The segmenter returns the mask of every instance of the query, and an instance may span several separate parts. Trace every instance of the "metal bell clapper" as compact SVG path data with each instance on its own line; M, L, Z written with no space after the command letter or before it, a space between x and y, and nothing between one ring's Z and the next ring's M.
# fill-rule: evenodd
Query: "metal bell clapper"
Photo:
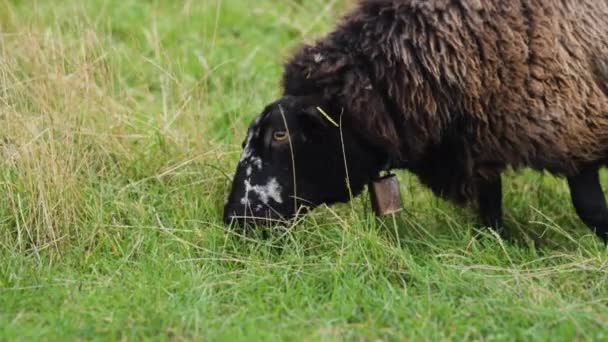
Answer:
M372 207L377 216L385 216L397 213L402 210L399 182L395 174L387 173L387 174L378 178L373 180L369 185L369 189Z

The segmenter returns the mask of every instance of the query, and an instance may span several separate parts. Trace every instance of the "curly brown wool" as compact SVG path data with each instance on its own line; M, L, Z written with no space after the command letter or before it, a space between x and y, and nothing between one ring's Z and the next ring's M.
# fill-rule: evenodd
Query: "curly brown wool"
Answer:
M301 208L309 209L319 205L346 202L356 195L386 167L409 169L437 194L462 205L476 200L482 223L501 232L503 226L501 173L506 167L545 170L567 178L573 205L580 219L603 240L608 242L608 207L599 179L599 169L608 163L608 0L360 0L331 33L314 43L300 47L286 64L283 81L284 96L269 105L251 124L224 213L225 223L269 222L268 218L277 219L298 217ZM285 130L290 137L289 148L271 139L273 132ZM328 114L341 123L339 132L320 113Z
M362 0L330 34L314 43L301 47L286 64L283 84L285 96L317 95L334 105L334 117L341 113L364 138L387 153L394 167L406 167L414 172L437 194L463 204L478 195L480 182L496 180L506 167L529 167L567 176L575 175L588 166L604 164L608 159L608 1L585 0Z

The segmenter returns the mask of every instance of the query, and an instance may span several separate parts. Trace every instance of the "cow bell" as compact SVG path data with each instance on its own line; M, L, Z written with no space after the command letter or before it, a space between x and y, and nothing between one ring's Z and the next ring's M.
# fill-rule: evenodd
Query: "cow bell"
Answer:
M369 185L369 190L371 199L371 203L374 211L377 216L384 216L396 213L402 210L401 202L400 189L398 179L395 174L390 173L373 180Z

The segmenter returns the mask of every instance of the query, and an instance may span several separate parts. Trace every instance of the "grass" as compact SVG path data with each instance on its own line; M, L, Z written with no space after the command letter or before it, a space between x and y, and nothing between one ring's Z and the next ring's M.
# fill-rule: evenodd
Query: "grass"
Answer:
M296 226L275 230L266 238L239 235L224 228L221 222L222 205L249 120L278 94L282 61L294 47L327 31L348 1L276 0L141 1L133 0L0 1L0 340L194 339L215 340L399 340L406 339L587 340L608 338L608 255L606 249L575 216L564 180L529 171L508 174L505 186L505 207L508 225L518 238L513 242L503 241L486 232L476 235L474 210L457 208L435 198L408 173L399 173L406 211L392 220L378 220L371 215L366 194L346 205L318 209Z

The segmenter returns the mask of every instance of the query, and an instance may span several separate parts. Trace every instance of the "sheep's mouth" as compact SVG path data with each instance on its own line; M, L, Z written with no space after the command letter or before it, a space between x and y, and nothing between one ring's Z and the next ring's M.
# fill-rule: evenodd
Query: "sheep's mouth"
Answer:
M224 217L224 224L227 226L231 226L245 228L259 226L263 227L280 226L292 225L296 221L304 216L310 209L309 207L302 206L296 212L282 215L274 211L269 210L257 213L243 213L245 212L238 213L234 211L227 213Z
M273 217L258 215L260 216L252 215L243 215L231 214L224 219L224 223L228 226L232 226L244 228L255 226L269 226L280 225L289 223L290 219L274 218Z

